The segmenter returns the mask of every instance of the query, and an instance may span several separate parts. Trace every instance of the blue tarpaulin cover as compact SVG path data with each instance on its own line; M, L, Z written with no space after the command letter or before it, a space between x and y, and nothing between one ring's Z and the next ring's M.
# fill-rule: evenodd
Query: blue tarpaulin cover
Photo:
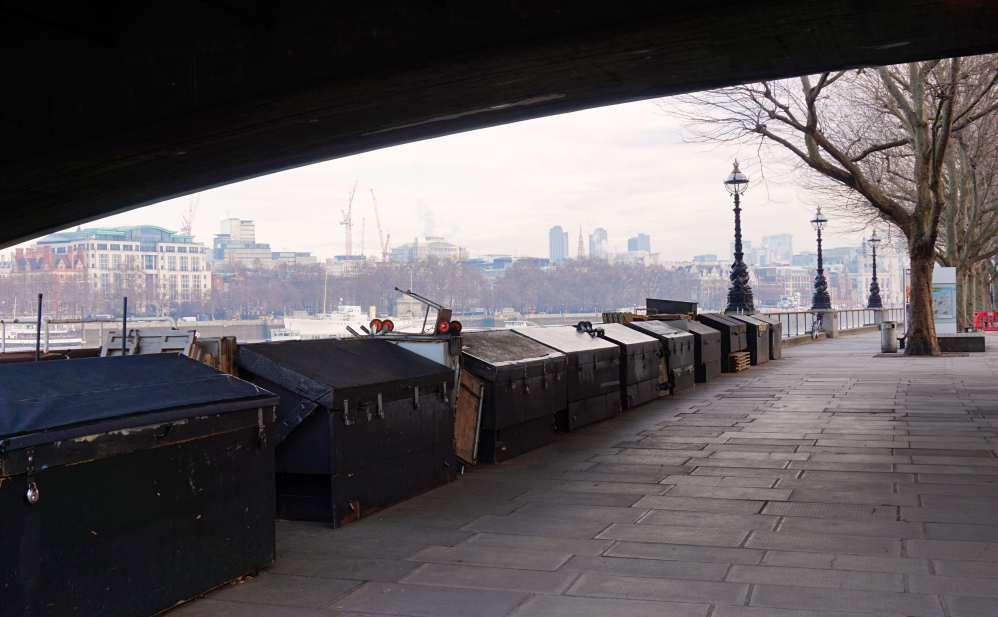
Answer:
M182 355L165 353L119 357L65 360L0 365L0 438L87 425L118 418L136 417L135 425L141 424L141 415L180 408L191 408L191 415L196 415L198 406L252 399L269 399L269 404L276 404L276 397L263 389Z

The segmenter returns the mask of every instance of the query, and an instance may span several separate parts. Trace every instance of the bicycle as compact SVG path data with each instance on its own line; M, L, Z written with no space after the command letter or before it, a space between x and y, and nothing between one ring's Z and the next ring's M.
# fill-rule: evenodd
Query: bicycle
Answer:
M823 331L823 312L817 312L812 323L811 336L812 340L817 340L819 333Z

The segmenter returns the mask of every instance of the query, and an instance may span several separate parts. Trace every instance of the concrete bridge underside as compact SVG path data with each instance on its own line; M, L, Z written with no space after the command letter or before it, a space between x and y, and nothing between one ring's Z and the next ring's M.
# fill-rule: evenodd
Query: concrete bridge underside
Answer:
M5 207L0 246L161 200L263 174L397 144L536 117L738 83L841 68L988 52L998 49L998 12L988 0L704 0L697 2L577 0L403 0L349 4L287 0L204 0L161 3L0 2L0 84L0 201Z

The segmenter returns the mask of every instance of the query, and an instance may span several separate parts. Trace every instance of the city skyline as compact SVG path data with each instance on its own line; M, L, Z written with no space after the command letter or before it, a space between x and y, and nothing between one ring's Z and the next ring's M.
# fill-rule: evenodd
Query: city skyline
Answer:
M701 253L726 254L733 227L730 198L721 185L734 157L750 155L734 147L721 150L684 143L682 126L648 101L582 111L474 131L375 151L256 178L202 192L192 234L210 246L221 220L237 217L254 221L274 251L309 251L321 261L345 253L341 212L355 181L360 181L353 207L353 253L359 252L362 227L367 255L377 254L378 234L370 189L376 193L384 233L396 246L417 237L444 236L478 256L490 254L548 257L547 229L558 224L570 234L570 254L575 255L575 227L581 225L590 232L600 226L609 233L611 251L624 251L627 239L644 232L656 238L655 250L663 261L679 261ZM745 236L760 237L778 229L805 239L813 235L808 222L813 209L802 203L796 187L771 181L754 184L743 199L743 224ZM152 223L179 230L190 199L185 196L89 223L105 227ZM832 215L826 238L832 244L858 244L859 234L839 234Z

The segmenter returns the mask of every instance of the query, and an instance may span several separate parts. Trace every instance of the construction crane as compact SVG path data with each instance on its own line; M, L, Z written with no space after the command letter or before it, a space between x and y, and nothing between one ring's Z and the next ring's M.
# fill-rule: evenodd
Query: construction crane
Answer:
M343 218L340 224L345 226L345 257L348 262L351 258L352 244L352 204L357 186L357 180L355 184L349 195L348 203L348 207L346 211L341 211Z
M371 189L372 198L374 205L379 236L379 248L381 249L383 262L387 262L388 260L390 239L390 233L386 238L383 234L375 195L373 189Z
M187 213L182 217L181 234L184 235L192 235L192 228L193 222L198 206L200 197L200 193L196 193L196 194L189 196L189 205Z

